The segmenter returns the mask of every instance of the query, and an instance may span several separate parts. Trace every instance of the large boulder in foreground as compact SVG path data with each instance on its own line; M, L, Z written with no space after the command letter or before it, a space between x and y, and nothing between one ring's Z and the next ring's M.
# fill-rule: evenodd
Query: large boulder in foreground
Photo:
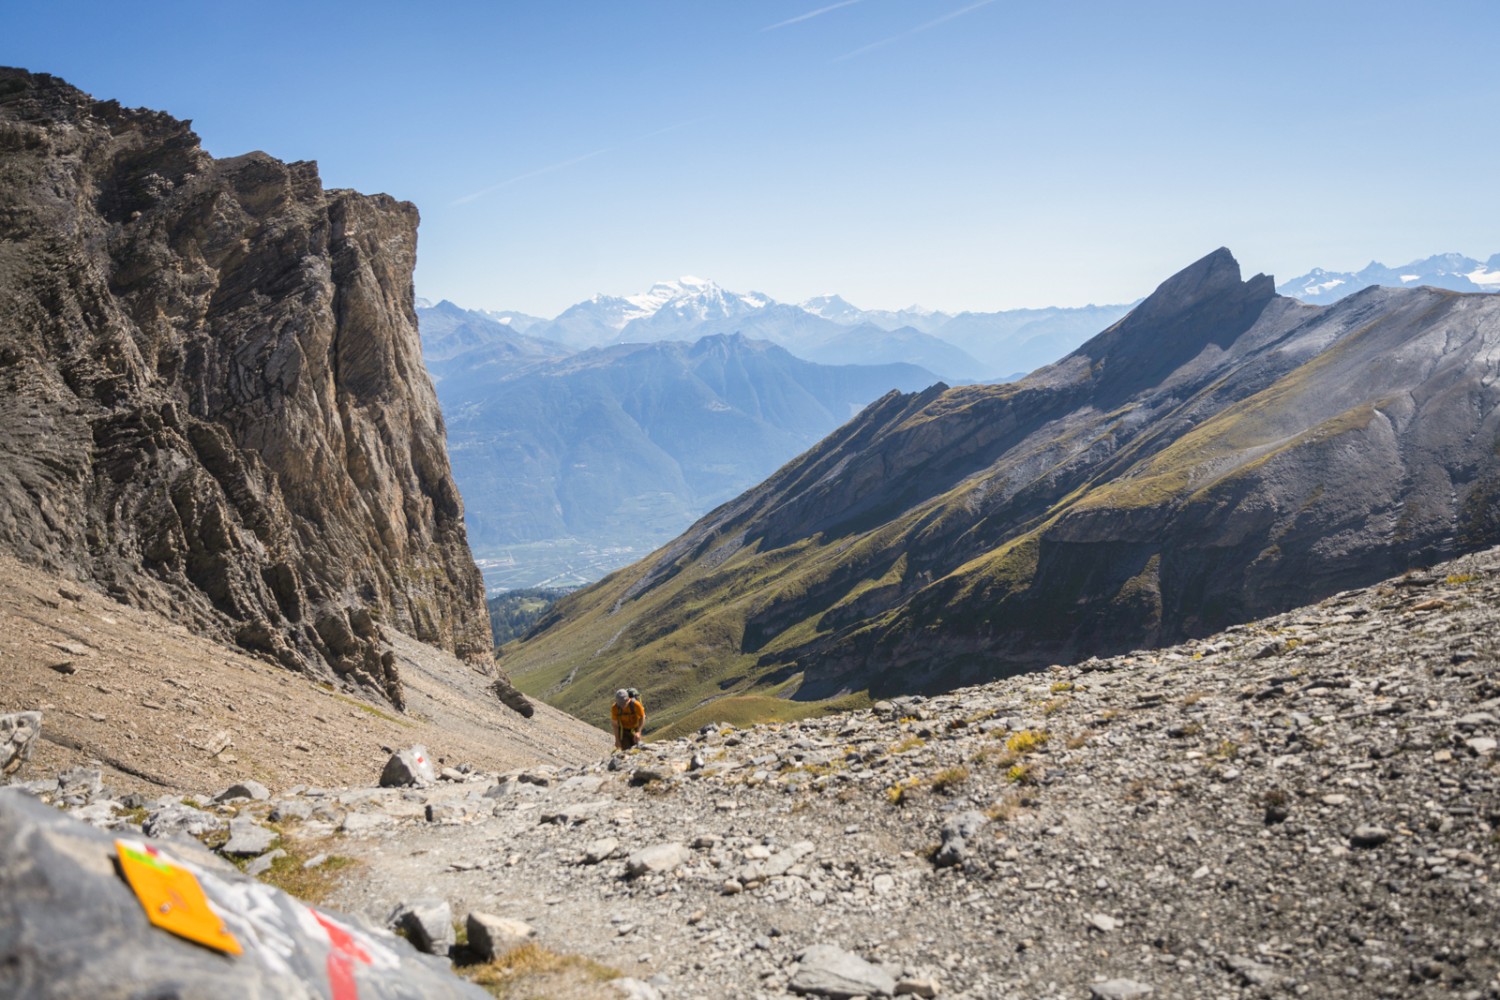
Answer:
M345 916L313 909L282 892L234 872L212 871L174 856L171 861L194 874L213 908L244 950L232 956L190 942L153 926L117 867L114 837L69 817L16 790L0 789L0 997L40 1000L87 997L93 1000L163 997L227 1000L354 997L369 1000L486 998L486 993L426 959L393 934L357 923Z

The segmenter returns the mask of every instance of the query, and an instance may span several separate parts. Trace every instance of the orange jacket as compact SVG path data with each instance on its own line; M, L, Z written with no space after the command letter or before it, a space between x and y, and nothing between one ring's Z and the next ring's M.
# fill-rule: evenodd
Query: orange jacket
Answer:
M617 704L611 704L611 714L613 722L628 730L637 730L642 727L644 720L644 708L640 701L631 698L623 709Z

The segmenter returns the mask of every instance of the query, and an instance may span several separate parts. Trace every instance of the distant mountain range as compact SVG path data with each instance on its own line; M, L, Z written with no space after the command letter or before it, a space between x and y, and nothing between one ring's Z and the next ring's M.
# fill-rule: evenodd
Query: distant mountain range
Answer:
M1318 268L1277 286L1277 292L1314 304L1329 304L1370 286L1408 287L1429 286L1463 292L1500 292L1500 254L1493 255L1485 263L1453 252L1434 256L1393 268L1374 261L1358 272L1333 272Z
M792 306L758 292L736 293L702 278L684 277L631 296L596 295L550 320L522 313L467 310L453 303L417 301L424 349L454 440L454 472L466 499L470 534L492 586L573 585L590 582L675 534L695 518L805 449L887 388L1009 380L1051 363L1121 319L1129 305L950 313L929 309L863 310L837 295L823 295ZM1372 282L1407 287L1424 284L1464 291L1500 288L1500 254L1487 264L1451 253L1391 269L1375 263L1354 275L1316 270L1279 287L1305 301L1333 301ZM746 370L757 392L781 399L791 378L815 405L766 413L740 399L716 398L724 410L705 410L712 380L687 393L676 383L693 384L701 359L685 347L708 338L729 344L730 353L756 359ZM690 450L663 448L700 412L733 413L702 424ZM789 365L796 359L824 366L861 365L871 377L818 375ZM570 435L586 432L593 459L569 458ZM620 463L609 488L602 485L606 454ZM623 346L677 344L681 349L640 352ZM576 422L585 404L594 416L586 428ZM835 381L843 387L833 398L826 391ZM767 353L765 345L778 345L786 355ZM569 391L585 394L565 404Z
M600 702L623 683L641 687L662 723L708 721L715 698L815 700L927 691L1200 635L1500 541L1500 385L1490 376L1500 364L1500 297L1426 288L1369 288L1327 307L1277 295L1269 276L1242 280L1235 258L1222 248L1173 277L1121 320L1064 358L1018 382L889 394L760 485L716 509L654 555L563 601L505 660L519 685L571 710Z
M577 350L613 344L672 340L693 341L705 336L736 333L777 344L796 356L826 364L912 364L929 369L951 383L1012 379L1059 357L1127 312L1129 305L1035 309L953 314L913 307L901 311L861 310L836 295L820 296L799 305L781 303L760 292L735 293L702 278L684 277L659 283L637 296L596 295L547 321L515 312L473 314L521 334ZM420 301L425 309L439 308Z
M428 358L447 425L449 451L465 505L470 542L492 585L575 585L589 581L670 539L707 510L750 487L859 412L868 402L893 389L915 390L939 381L935 374L910 364L825 366L800 359L777 346L740 335L711 334L698 340L609 345L571 354L553 342L516 333L506 324L444 304L418 309Z

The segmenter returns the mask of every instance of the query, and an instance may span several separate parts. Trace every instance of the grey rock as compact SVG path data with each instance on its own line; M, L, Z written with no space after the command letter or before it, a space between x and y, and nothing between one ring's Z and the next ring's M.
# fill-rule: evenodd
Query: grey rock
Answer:
M483 961L494 961L514 949L527 943L536 936L536 930L530 925L522 921L480 912L470 912L466 919L466 931L469 948Z
M272 796L266 786L255 780L249 779L230 786L214 797L212 801L217 803L224 802L234 799L248 799L254 801L267 801Z
M9 776L15 774L29 758L32 744L41 731L43 714L38 710L0 715L0 775Z
M87 804L94 801L103 791L102 776L100 770L88 768L73 768L59 774L57 796L63 802L71 804Z
M626 863L626 873L633 877L649 874L659 874L671 871L687 861L691 856L691 849L680 843L671 842L658 844L643 848L630 854Z
M394 825L395 819L383 813L373 812L350 812L343 817L339 828L344 832L350 834L362 834Z
M260 855L271 849L277 839L277 834L256 822L250 816L238 816L231 820L229 826L230 838L220 849L222 854L239 856Z
M244 868L245 875L257 877L266 873L273 867L275 861L287 856L287 852L279 848L275 848L250 861Z
M663 995L653 984L631 977L623 977L614 980L610 980L608 985L621 997L625 1000L663 1000Z
M226 825L225 820L214 814L179 803L173 803L150 811L142 825L143 832L150 837L164 838L185 836L196 838L223 830Z
M583 863L590 865L598 864L614 855L620 846L617 839L610 837L600 839L592 842L586 847L583 857Z
M930 1000L938 996L940 991L938 981L931 977L916 977L914 978L903 978L896 983L895 992L896 996L912 996Z
M868 962L858 956L831 945L819 944L808 948L802 955L788 985L791 991L800 994L835 998L874 997L890 997L895 995L896 979L882 967Z
M388 918L387 925L406 934L408 940L419 950L428 954L446 956L456 940L452 922L452 909L447 900L427 899L399 905Z
M379 780L380 787L405 787L410 786L425 787L432 784L435 780L432 760L425 747L420 745L415 745L392 755L385 766Z
M962 863L967 855L967 841L987 824L988 818L982 813L970 810L950 817L943 824L940 835L940 846L934 857L935 864L939 867L951 867Z
M1284 977L1271 966L1244 956L1230 956L1225 961L1225 965L1233 972L1237 974L1245 986L1272 987L1278 984Z
M1377 847L1387 842L1391 835L1389 831L1382 827L1374 825L1361 825L1354 830L1349 839L1351 846L1364 849L1369 849Z
M138 1000L143 997L212 997L226 1000L327 997L331 949L327 933L307 922L305 904L237 872L206 868L184 858L173 844L153 844L169 861L192 872L210 902L245 951L233 959L152 927L134 894L116 872L114 835L98 831L14 790L0 788L0 970L0 990L4 995L49 1000L84 997L94 1000ZM339 913L320 909L320 918L352 940L374 963L352 962L347 966L361 999L404 1000L418 996L435 1000L484 1000L485 991L425 962L405 941Z
M1140 1000L1151 995L1154 991L1153 987L1130 979L1118 978L1090 985L1090 1000Z

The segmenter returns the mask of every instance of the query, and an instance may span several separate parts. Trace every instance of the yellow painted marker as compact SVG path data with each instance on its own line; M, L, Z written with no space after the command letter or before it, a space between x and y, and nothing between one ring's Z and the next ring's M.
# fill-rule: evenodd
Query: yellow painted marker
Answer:
M168 862L153 847L117 839L116 844L121 869L152 924L178 936L222 952L237 955L244 953L241 945L212 908L196 878L191 872Z

